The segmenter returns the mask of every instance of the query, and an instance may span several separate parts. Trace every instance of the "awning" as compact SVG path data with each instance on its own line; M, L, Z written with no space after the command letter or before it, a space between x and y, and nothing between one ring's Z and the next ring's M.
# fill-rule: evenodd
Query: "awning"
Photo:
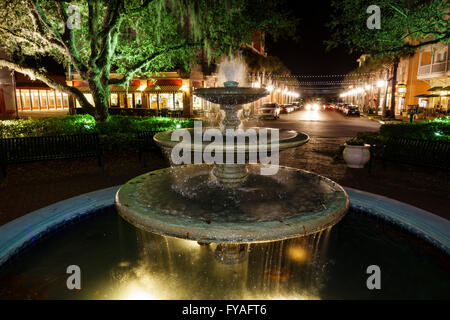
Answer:
M146 93L177 93L181 90L181 86L149 86L143 91Z
M181 86L151 86L147 87L142 91L139 90L140 87L134 86L130 86L128 89L128 93L141 93L139 92L148 93L154 93L152 94L161 93L176 93L180 92L181 88ZM110 92L113 93L125 93L127 92L126 88L124 88L119 86L115 86L111 88Z
M435 86L437 87L433 87L427 90L428 91L432 92L437 91L442 91L443 89L443 87L439 86Z
M414 97L429 98L436 97L440 97L440 95L432 94L419 94L421 95L417 95Z

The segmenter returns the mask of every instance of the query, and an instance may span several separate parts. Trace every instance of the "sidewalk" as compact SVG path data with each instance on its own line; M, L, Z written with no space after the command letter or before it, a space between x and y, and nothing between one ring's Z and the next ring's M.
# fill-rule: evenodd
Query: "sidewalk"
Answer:
M137 154L117 155L105 155L105 174L97 165L96 159L50 161L8 166L8 176L0 185L0 226L27 213L62 200L85 193L121 184L141 174L169 166L160 153L155 153L148 162L149 166L145 169L139 161ZM303 169L325 176L345 186L363 190L396 199L429 211L450 220L450 195L449 174L431 169L388 163L385 169L378 163L374 163L373 171L370 175L367 169L348 169L343 160L336 156L345 138L312 138L309 143L299 148L283 151L281 155L280 164Z

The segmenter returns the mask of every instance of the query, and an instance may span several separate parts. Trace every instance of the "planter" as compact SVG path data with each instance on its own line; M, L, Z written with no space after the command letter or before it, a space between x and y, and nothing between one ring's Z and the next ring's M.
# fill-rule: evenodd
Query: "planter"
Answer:
M349 145L345 144L345 148L343 152L343 157L348 167L353 168L363 168L370 158L370 152L369 150L370 146L369 144L365 144L364 146L353 145Z

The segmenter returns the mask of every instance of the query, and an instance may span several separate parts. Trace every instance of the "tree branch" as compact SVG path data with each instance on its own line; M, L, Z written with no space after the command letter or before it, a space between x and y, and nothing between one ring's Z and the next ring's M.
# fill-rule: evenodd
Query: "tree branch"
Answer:
M110 79L108 85L117 85L122 86L127 84L133 77L136 73L149 66L153 60L170 51L175 51L187 47L194 48L202 45L200 42L198 43L186 44L182 44L165 49L161 49L137 63L128 70L121 79Z
M63 45L65 49L65 53L68 55L70 60L80 74L81 75L85 75L88 69L82 60L79 52L75 44L75 39L73 30L70 28L64 27L64 32L59 38ZM67 24L68 18L67 8L65 2L61 2L61 0L57 0L56 3L58 10L60 14L60 18L62 19L64 26Z

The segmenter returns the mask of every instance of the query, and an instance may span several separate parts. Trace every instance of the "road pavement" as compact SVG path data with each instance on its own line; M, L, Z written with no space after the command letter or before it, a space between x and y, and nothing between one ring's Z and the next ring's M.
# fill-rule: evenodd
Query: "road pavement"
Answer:
M328 137L332 138L345 137L354 137L358 131L378 131L380 124L378 121L372 120L364 117L346 116L336 111L312 111L300 110L287 114L281 114L280 119L274 120L269 119L248 121L244 124L247 126L270 127L284 129L294 130L306 133L311 137Z

